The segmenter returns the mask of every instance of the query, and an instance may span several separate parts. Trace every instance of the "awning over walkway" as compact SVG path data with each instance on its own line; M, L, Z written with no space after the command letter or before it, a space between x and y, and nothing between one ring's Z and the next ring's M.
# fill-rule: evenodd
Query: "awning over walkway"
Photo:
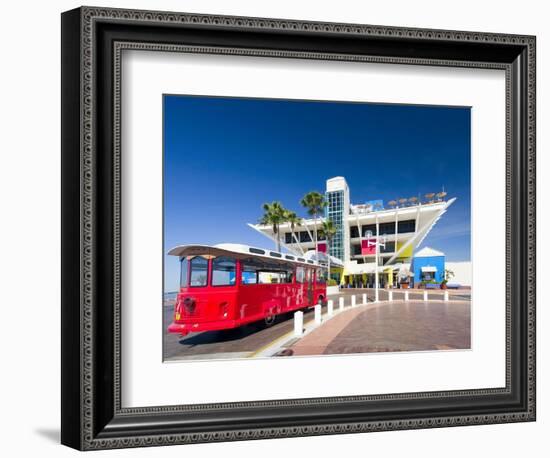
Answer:
M376 271L376 265L373 261L373 263L355 264L348 264L344 271L344 275L351 275L374 274ZM378 266L378 272L381 273L398 272L403 274L407 273L409 268L409 264L398 263L391 265Z
M376 263L363 263L365 264L348 265L345 271L345 275L355 275L370 274L375 273L376 269ZM378 266L378 273L382 273L388 270L391 266Z
M313 249L304 254L303 258L310 260L316 260L322 264L327 264L329 255L325 253L321 252L316 253ZM338 267L342 268L343 264L341 260L331 255L330 256L331 268Z
M421 267L421 272L424 273L424 272L433 273L437 272L437 268L434 266L423 266L425 267Z

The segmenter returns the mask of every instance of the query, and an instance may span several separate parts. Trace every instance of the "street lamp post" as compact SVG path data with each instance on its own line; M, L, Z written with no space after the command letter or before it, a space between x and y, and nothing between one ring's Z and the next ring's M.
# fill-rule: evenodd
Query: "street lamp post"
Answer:
M375 246L375 302L379 302L379 273L378 269L379 259L379 247L382 246L385 248L385 237L380 238L377 233L376 239L375 237L374 241L371 241L372 235L372 231L367 232L368 237L367 244L370 247Z

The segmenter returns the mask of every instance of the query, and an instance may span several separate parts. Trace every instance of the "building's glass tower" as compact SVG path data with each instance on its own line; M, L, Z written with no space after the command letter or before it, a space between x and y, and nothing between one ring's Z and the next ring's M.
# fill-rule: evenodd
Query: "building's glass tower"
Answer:
M349 227L347 223L347 217L349 213L349 189L345 178L341 177L336 177L327 180L326 187L326 199L328 204L325 212L325 216L333 221L337 231L330 245L330 254L344 262L349 259Z
M326 208L326 217L331 220L337 229L337 231L332 240L330 246L330 254L343 261L344 260L343 245L343 198L344 191L332 191L326 193L326 197L328 204Z

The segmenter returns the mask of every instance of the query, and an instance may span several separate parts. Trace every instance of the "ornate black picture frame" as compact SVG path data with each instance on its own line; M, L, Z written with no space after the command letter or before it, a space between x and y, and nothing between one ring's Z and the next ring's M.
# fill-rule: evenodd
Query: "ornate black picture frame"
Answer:
M82 450L315 435L527 421L535 421L535 37L528 36L267 19L82 7L62 14L62 444ZM506 306L506 388L359 396L123 409L120 399L120 266L120 56L123 49L131 49L315 59L503 69L506 73L507 164L506 265L507 277Z

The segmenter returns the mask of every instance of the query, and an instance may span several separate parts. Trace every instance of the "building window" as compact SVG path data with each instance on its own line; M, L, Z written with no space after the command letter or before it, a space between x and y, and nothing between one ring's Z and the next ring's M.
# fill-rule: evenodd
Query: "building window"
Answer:
M350 237L353 238L358 238L359 236L359 228L356 226L352 226L350 229Z
M374 224L370 224L372 225L365 225L361 227L362 235L362 237L366 237L368 232L371 232L372 235L376 235L376 225Z
M216 257L212 262L212 286L224 286L235 285L236 275L236 263L235 259L227 257Z
M399 221L398 224L398 233L406 233L415 232L416 226L416 222L413 218L413 220L409 220Z
M435 273L433 272L422 272L421 276L421 280L424 281L431 281L435 279Z
M397 233L406 233L415 232L416 221L414 220L409 220L399 221L397 227ZM395 222L390 222L386 223L380 223L378 227L378 235L390 235L395 233ZM376 236L377 231L376 224L369 224L361 227L362 236L366 237L367 232L371 232L373 236ZM352 226L351 233L353 233L353 228Z
M395 232L395 225L394 221L389 223L383 223L379 224L379 234L382 235L394 234Z

